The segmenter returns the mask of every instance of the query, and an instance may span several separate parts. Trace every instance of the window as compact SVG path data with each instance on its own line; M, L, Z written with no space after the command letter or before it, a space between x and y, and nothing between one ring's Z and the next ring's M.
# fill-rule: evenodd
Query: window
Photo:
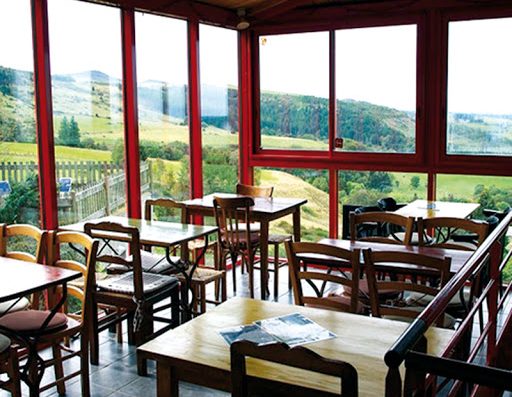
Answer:
M446 149L448 154L512 156L512 76L510 72L512 68L512 53L508 50L512 33L512 17L511 18L493 19L453 22L449 22L448 88Z
M260 84L260 115L261 147L265 149L281 149L328 150L329 74L329 37L327 32L293 34L261 36L259 40Z
M146 198L166 197L181 200L189 197L189 132L187 120L188 61L187 50L187 27L185 21L136 12L136 38L139 130L140 144L142 202ZM160 41L165 42L165 46L156 46L155 43Z
M403 203L409 203L417 199L427 199L427 175L415 173L404 173L381 171L339 171L339 197L340 207L339 211L340 221L340 234L344 233L343 236L348 238L348 219L343 219L343 205L358 206L377 206L377 202L381 199L387 197L393 197L398 204Z
M22 223L39 224L39 201L36 132L34 113L34 87L31 16L29 0L2 0L0 4L0 153L2 153L0 161L0 223Z
M200 24L199 36L200 52L201 111L203 154L203 188L204 194L219 192L234 192L238 178L238 56L237 31Z
M338 30L335 37L336 45L336 80L337 126L336 136L343 139L343 151L356 152L382 152L415 153L416 69L416 25L392 26Z
M324 170L304 169L283 169L257 168L255 171L255 184L263 186L273 186L274 190L273 197L290 198L303 198L309 201L301 207L301 237L302 241L310 241L315 242L323 238L328 237L329 223L329 181L328 172ZM270 224L270 233L281 234L293 234L293 228L292 215L281 218Z
M481 218L485 218L482 214L482 209L492 209L502 211L512 204L512 177L472 175L441 174L437 176L437 181L436 185L437 189L436 198L441 201L466 202L480 203L481 207L477 211L474 216Z
M55 140L56 144L56 167L58 187L59 223L63 224L110 214L124 214L126 199L125 189L122 93L122 67L120 13L119 9L71 0L49 0L48 5L52 76Z

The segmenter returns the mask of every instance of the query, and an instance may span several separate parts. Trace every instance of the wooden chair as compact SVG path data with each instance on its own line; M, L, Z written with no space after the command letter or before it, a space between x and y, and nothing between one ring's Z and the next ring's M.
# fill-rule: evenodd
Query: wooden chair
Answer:
M287 261L280 261L279 246L285 242L292 239L292 235L287 235L269 234L268 241L269 245L273 246L274 252L274 257L272 261L274 267L267 270L274 273L274 297L278 297L279 279L279 269L282 267L287 265ZM266 187L241 184L239 183L236 187L237 194L252 197L259 197L268 198L272 197L274 187L270 186ZM259 223L251 223L251 230L254 232L259 231ZM288 289L291 289L291 280L288 276ZM253 269L260 269L256 265Z
M9 391L12 397L21 397L21 387L19 375L19 363L16 349L11 347L11 340L6 336L0 333L0 373L6 374L8 378L0 381L0 388Z
M382 317L404 321L412 321L425 307L417 304L415 298L411 299L411 295L430 296L435 296L450 278L450 270L451 258L447 257L441 259L421 254L407 252L403 253L391 251L374 251L367 249L364 253L365 270L368 282L372 317ZM398 276L395 280L385 279L379 279L376 275L383 267L388 268L393 265L393 275ZM438 325L448 328L453 328L455 321L450 315L446 314L437 320ZM383 291L395 291L400 292L397 296L384 301L381 297Z
M75 299L79 306L76 313L56 313L52 319L48 322L49 311L29 310L7 314L0 318L0 325L8 329L21 338L17 342L19 347L24 349L27 342L29 350L34 350L40 346L51 346L53 357L44 361L43 366L47 368L53 366L55 373L55 381L40 387L39 393L57 385L58 394L65 394L65 382L75 376L81 375L81 395L86 397L90 395L89 382L89 329L91 317L92 293L94 286L94 276L95 260L98 244L85 234L76 232L57 232L53 231L49 233L47 265L81 272L84 282L84 289L68 285L67 292L68 302L71 297ZM62 246L70 243L75 247L81 247L85 254L85 265L73 260L59 259L59 252ZM80 369L69 374L64 374L63 362L74 357L80 357ZM49 307L56 307L58 301L62 295L62 287L58 286L49 291L48 298ZM73 336L80 336L79 350L74 351L64 344ZM35 391L31 389L31 395ZM38 373L37 369L33 373Z
M224 198L214 197L214 214L218 228L219 256L221 269L225 270L228 256L230 258L233 268L233 288L236 293L236 265L239 256L242 261L242 266L246 265L249 275L249 287L251 299L254 297L254 259L256 251L259 247L260 241L260 236L258 232L251 232L250 216L251 208L254 204L254 200L250 197ZM241 226L242 222L246 225L243 229Z
M11 224L13 225L0 224L0 256L29 262L42 264L44 259L46 247L46 232L34 226L25 224ZM30 299L24 298L18 300L14 300L0 303L0 315L8 311L13 312L27 309L31 306L36 309L39 308L39 295L35 294ZM9 240L15 244L24 246L28 249L35 246L34 253L19 250L19 247L15 250L10 250Z
M359 299L359 270L360 250L351 251L340 248L317 243L295 242L286 241L285 245L288 257L289 270L293 289L295 304L333 310L355 313L362 313L364 308ZM327 273L313 266L308 268L308 264L328 266ZM315 295L304 295L303 283L307 290L309 285ZM341 271L342 275L335 275L330 272L335 268Z
M489 226L487 222L467 219L442 217L440 218L430 218L428 219L418 218L417 225L419 233L419 245L427 245L433 247L474 251L484 241L488 234Z
M188 250L192 257L193 262L198 260L199 254L202 250L207 249L213 251L214 264L213 268L206 266L198 265L192 277L191 282L196 298L194 310L198 313L204 313L206 310L206 303L211 303L218 304L224 302L227 298L226 271L220 269L218 258L217 240L211 242L202 239L198 239L189 243ZM152 211L156 206L169 211L179 210L181 223L189 224L189 219L185 219L184 205L174 200L161 198L162 199L154 199L146 200L145 205L145 220L152 220ZM214 281L216 286L215 290L220 291L215 300L208 300L206 297L206 286ZM178 277L182 283L185 278L178 273Z
M129 287L122 291L115 287L112 276L97 282L97 287L93 293L93 307L91 345L91 362L96 365L99 361L99 346L98 333L126 319L128 323L128 343L138 345L159 334L177 325L179 317L179 283L176 277L172 276L156 275L151 276L164 278L160 286L150 291L146 290L142 278L149 278L151 274L142 272L139 233L137 228L123 226L115 223L103 222L100 223L86 223L83 228L87 234L93 237L111 232L110 240L124 242L128 244L130 256L118 256L107 254L97 256L96 261L124 266L129 269L128 273L132 274ZM165 309L172 308L172 318L155 317L154 304L170 298L170 304L158 309ZM100 319L98 316L98 304L114 308ZM155 333L153 327L154 320L169 324ZM139 370L143 371L139 366Z
M399 244L410 245L413 231L414 221L414 217L406 217L390 212L368 212L356 214L353 211L350 215L350 234L351 240L360 240L369 241L392 244ZM370 223L377 223L377 231L376 235L361 235L359 227Z
M336 377L341 379L340 393L332 393L322 392L321 396L358 397L358 375L356 370L351 364L338 360L327 359L304 347L300 346L290 348L284 344L278 343L261 346L249 341L237 341L230 346L231 363L232 397L247 397L257 391L259 395L283 396L298 395L292 384L276 381L272 381L261 378L248 377L246 366L246 357L254 358ZM319 390L310 389L306 392L302 391L302 395L314 396L319 394Z

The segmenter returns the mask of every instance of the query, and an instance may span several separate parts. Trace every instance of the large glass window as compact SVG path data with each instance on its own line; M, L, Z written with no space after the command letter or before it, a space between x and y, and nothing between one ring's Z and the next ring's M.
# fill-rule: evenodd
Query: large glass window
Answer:
M509 49L512 32L512 18L449 22L448 84L447 154L492 155L512 156L512 73L512 53Z
M55 141L56 145L56 167L58 186L59 223L63 224L110 214L124 213L126 201L125 187L123 128L121 31L119 9L73 0L50 0L48 4L52 78Z
M260 88L260 113L261 147L265 149L281 149L328 150L329 44L328 32L307 33L263 36L259 37Z
M418 199L427 199L427 175L416 173L404 173L381 171L339 171L339 200L340 206L339 213L340 235L346 238L348 237L348 218L344 218L354 206L377 206L378 201L383 198L392 197L399 204L406 204Z
M201 108L203 155L203 189L205 194L217 192L234 192L238 178L238 88L237 31L200 24L200 71L201 93Z
M185 21L136 12L136 39L137 61L138 107L140 145L142 197L165 197L180 200L188 198L189 194L189 132L187 118L188 61L187 52L187 27ZM157 46L155 42L161 42L166 44Z
M361 152L384 152L415 153L416 75L416 25L396 26L336 30L336 66L337 138L336 146L338 150Z
M29 223L39 225L39 200L36 135L34 113L34 87L31 14L29 0L1 0L0 5L0 163L0 223Z
M257 168L255 171L255 184L263 186L273 186L274 190L273 197L288 198L296 198L307 199L307 203L301 207L301 240L315 242L323 238L328 237L329 223L329 191L328 172L324 170L304 169L291 169ZM270 224L270 233L281 234L293 234L293 226L292 215L281 218Z

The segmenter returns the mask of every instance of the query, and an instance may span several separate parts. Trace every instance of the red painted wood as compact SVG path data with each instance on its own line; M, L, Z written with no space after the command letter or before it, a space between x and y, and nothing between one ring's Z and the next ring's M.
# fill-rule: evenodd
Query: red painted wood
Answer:
M239 178L242 184L253 184L253 169L249 166L250 150L250 144L252 133L252 129L251 94L251 59L250 55L251 47L251 37L249 31L243 31L238 33L239 63L239 88L238 92L239 120Z
M121 14L123 69L123 95L125 155L126 188L127 204L127 213L129 217L138 219L142 217L141 206L141 192L140 169L138 117L137 90L136 57L135 32L135 18L133 10L122 9Z
M197 20L188 22L188 46L189 62L188 66L189 76L188 99L188 118L190 138L190 195L192 198L203 197L202 165L202 142L201 119L200 90L199 51L199 22Z
M53 118L51 77L48 26L47 0L31 0L32 20L34 63L36 134L38 149L40 207L41 213L41 227L47 229L56 229L58 224L57 197L55 163Z
M338 236L339 230L339 201L338 199L339 195L339 191L338 174L337 170L329 170L329 237L334 239L340 237Z

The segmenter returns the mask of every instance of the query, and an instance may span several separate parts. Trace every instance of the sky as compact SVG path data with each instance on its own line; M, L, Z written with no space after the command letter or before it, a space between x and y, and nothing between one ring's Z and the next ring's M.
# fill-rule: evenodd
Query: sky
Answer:
M415 85L416 28L412 25L392 27L350 29L336 32L337 98L362 100L403 110L414 110L416 94ZM512 37L512 18L449 23L449 80L448 108L449 112L512 114L512 54L506 37ZM48 0L49 7L51 68L53 74L76 73L94 69L121 78L120 18L118 9L71 0ZM328 34L324 32L268 36L260 38L261 88L265 90L328 97ZM184 84L187 80L186 47L186 23L182 21L138 13L136 19L137 68L139 81L162 80L172 84ZM29 0L0 0L0 65L25 70L33 70ZM201 83L221 86L237 84L237 33L230 30L200 25L200 39Z

